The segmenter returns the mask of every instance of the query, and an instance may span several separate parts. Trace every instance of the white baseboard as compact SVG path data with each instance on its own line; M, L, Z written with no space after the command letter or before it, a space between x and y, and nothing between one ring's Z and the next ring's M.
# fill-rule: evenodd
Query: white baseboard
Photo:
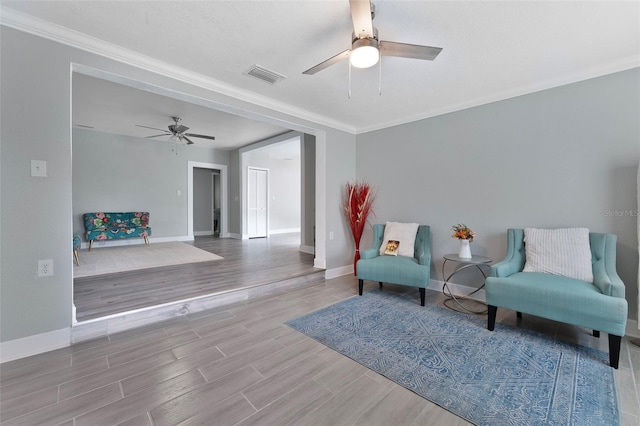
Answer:
M474 300L486 303L486 294L484 289L478 291L474 294L468 297L467 295L478 289L475 287L471 287L459 284L449 282L447 285L448 289L457 297L467 297ZM429 284L428 289L436 291L442 291L444 285L444 281L434 280L430 280Z
M226 238L239 239L243 239L242 235L237 233L228 233L221 235L221 238Z
M315 258L314 261L314 267L317 268L322 269L326 269L326 260Z
M352 264L350 265L346 265L341 267L335 268L330 269L325 271L325 278L327 279L331 279L336 278L341 276L345 276L350 274L353 275L354 270Z
M300 246L299 251L309 254L315 254L315 249L313 246L301 245Z
M71 328L66 328L45 333L30 336L0 343L0 363L6 362L58 349L70 346L71 342Z
M276 234L295 233L300 233L302 229L298 228L286 228L284 229L277 229L273 230L271 229L269 230L269 234Z
M205 231L194 231L193 234L195 236L210 236L214 235L214 231L212 230L209 230Z
M138 245L145 244L144 240L141 236L140 238L134 238L120 239L108 240L94 241L92 245L92 249L98 248L122 246L133 245ZM181 241L192 241L194 240L193 236L184 235L186 236L162 237L149 237L150 244L159 243ZM88 249L89 245L88 242L81 242L81 249Z
M628 336L636 338L640 338L640 331L638 327L638 322L639 321L635 320L628 319L627 322L625 333L626 336Z

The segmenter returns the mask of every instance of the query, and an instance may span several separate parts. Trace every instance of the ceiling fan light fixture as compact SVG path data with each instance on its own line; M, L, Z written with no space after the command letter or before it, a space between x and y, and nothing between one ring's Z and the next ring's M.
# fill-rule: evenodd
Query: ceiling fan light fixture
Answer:
M350 61L351 65L357 68L369 68L377 64L380 58L380 53L378 47L378 41L374 38L363 38L352 41L352 50L350 56Z

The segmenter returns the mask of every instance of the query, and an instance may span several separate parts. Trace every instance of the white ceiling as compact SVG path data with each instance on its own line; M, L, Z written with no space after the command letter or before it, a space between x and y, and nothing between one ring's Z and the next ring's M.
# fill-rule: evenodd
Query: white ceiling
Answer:
M378 95L379 69L353 70L352 97L348 99L348 65L345 60L315 75L302 75L302 71L350 47L352 26L348 0L312 1L23 1L1 0L5 17L8 8L45 20L181 68L248 98L265 100L287 111L357 133L390 126L605 74L640 66L640 1L416 1L374 0L376 11L374 26L378 28L380 39L385 40L442 47L442 52L433 62L385 56L382 61L382 95ZM131 123L163 128L172 122L168 117L183 110L184 122L195 134L210 132L221 139L226 138L224 124L235 119L228 116L211 118L191 106L179 106L169 99L159 102L156 98L144 112L144 100L137 109L126 111ZM254 63L288 77L273 86L244 74ZM91 119L107 121L108 117L102 111L103 118L85 116L77 118L91 124ZM266 127L255 132L281 132L282 128ZM25 18L22 14L11 13L12 21ZM135 102L131 94L127 102Z
M188 133L215 136L215 141L202 138L190 138L197 146L228 150L243 146L288 132L289 129L254 120L192 103L78 73L74 73L72 86L73 126L89 126L96 131L139 137L145 137L162 134L163 132L136 126L141 125L164 130L174 121L170 117L177 116L182 118L181 124L189 127ZM169 137L159 137L155 140L167 141Z

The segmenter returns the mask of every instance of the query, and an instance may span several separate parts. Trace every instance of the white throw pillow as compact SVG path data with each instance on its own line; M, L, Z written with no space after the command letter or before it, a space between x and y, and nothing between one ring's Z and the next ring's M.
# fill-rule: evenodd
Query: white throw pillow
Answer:
M538 229L527 227L524 231L525 253L526 259L523 272L540 272L564 276L593 283L593 276L589 235L589 228Z
M383 240L381 245L379 254L383 256L387 245L388 241L392 240L399 241L397 255L401 256L414 257L414 250L415 240L419 224L415 223L386 222Z

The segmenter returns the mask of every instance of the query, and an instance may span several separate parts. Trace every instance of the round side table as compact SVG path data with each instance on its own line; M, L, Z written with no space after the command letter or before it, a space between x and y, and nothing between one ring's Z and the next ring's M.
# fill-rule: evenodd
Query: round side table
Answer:
M493 260L487 257L474 255L470 258L462 258L454 253L443 255L444 260L442 266L442 274L444 281L442 293L450 299L445 300L444 305L449 308L455 310L459 310L448 305L447 302L453 301L458 307L466 312L477 314L483 314L488 312L486 308L480 311L470 309L464 306L463 302L479 291L485 286L484 279L486 279L487 274L483 271L482 266L487 266ZM465 296L457 296L453 294L448 285L449 280L457 273L465 269L474 267L483 275L483 282L481 286ZM456 264L454 270L447 276L445 273L445 266L449 261ZM473 300L477 303L483 303Z

